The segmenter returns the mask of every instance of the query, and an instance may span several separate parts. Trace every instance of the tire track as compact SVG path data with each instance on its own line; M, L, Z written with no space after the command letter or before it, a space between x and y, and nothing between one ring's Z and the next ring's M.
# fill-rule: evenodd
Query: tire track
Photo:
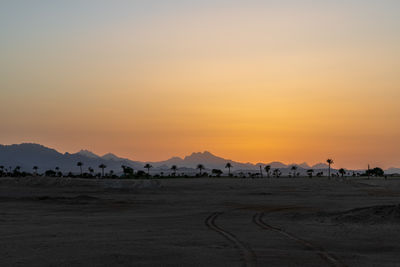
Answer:
M244 243L238 239L235 235L220 227L215 223L215 221L218 217L219 216L223 214L222 212L214 212L206 218L205 223L208 228L218 233L223 236L231 242L238 249L239 249L241 254L244 261L244 266L253 267L251 266L256 266L257 258L256 260L256 255L252 249Z
M253 222L257 225L263 229L273 231L278 233L288 238L293 240L311 250L315 252L326 262L332 266L339 267L345 267L346 265L338 260L337 258L324 250L324 249L317 246L292 234L285 231L277 227L272 226L264 222L263 219L264 213L256 213L253 217Z

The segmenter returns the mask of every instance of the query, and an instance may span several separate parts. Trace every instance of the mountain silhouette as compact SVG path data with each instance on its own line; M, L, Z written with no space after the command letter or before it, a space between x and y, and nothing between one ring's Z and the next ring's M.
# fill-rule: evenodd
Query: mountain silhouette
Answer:
M123 160L127 160L122 158L121 158L117 156L116 155L111 153L106 153L108 154L103 155L101 158L105 160L112 160L116 161Z
M196 166L200 164L204 165L205 170L218 169L225 171L225 166L228 162L233 166L232 171L235 172L258 172L260 165L264 166L269 165L273 169L280 168L283 174L289 173L291 165L298 165L298 171L303 174L307 169L312 168L315 170L325 170L329 167L322 162L311 167L306 163L288 165L276 161L268 163L259 163L255 164L238 162L217 156L208 151L200 152L195 152L183 158L177 157L173 157L165 161L149 162L134 161L129 159L119 157L114 154L110 153L100 156L88 150L82 150L76 153L61 153L55 150L39 144L29 143L21 143L23 144L4 145L0 145L0 164L7 168L13 168L16 166L20 166L22 170L28 171L32 171L33 166L38 166L40 172L57 167L63 172L72 172L77 173L81 170L76 165L78 161L83 163L82 170L87 171L89 167L93 168L96 172L100 172L99 165L104 164L107 166L106 171L113 170L116 174L122 171L121 165L129 166L136 170L144 170L144 166L147 162L154 167L150 172L164 172L169 171L172 165L178 166L178 170L187 173L196 172ZM390 172L400 172L400 169L392 168Z
M314 165L310 168L315 169L327 169L329 167L328 164L323 163L319 163Z
M99 156L90 151L86 150L82 150L77 153L78 154L91 158L98 158Z

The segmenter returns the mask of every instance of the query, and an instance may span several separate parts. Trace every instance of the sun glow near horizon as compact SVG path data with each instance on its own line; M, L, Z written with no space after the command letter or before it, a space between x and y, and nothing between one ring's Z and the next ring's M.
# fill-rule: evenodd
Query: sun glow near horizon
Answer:
M322 1L314 6L308 1L231 1L150 1L146 4L139 1L123 1L118 5L106 1L92 2L73 1L61 4L44 1L34 4L24 1L25 5L7 1L2 4L0 31L5 41L1 44L0 83L2 90L0 111L2 128L0 139L2 143L38 142L67 152L87 148L99 154L110 152L137 160L163 160L172 156L184 156L192 152L207 150L219 156L245 162L267 162L272 161L317 163L333 156L337 165L350 168L363 168L368 163L385 167L400 166L400 107L397 102L400 96L400 4L395 1Z

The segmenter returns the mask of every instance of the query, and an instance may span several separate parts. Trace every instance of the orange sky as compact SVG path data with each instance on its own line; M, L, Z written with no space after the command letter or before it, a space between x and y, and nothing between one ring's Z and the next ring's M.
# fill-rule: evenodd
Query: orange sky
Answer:
M85 148L100 154L111 152L136 160L162 160L174 156L183 156L195 151L208 150L220 156L243 162L308 162L312 164L334 157L336 167L363 168L369 163L383 167L400 166L400 45L400 6L397 1L378 2L353 0L346 3L323 1L317 5L301 5L293 1L272 2L268 5L255 0L244 3L222 1L180 4L174 0L162 7L129 1L117 6L101 1L95 6L73 2L60 7L56 4L18 6L10 1L0 13L0 31L5 41L0 44L0 86L1 90L0 107L0 143L37 142L60 150L72 152Z

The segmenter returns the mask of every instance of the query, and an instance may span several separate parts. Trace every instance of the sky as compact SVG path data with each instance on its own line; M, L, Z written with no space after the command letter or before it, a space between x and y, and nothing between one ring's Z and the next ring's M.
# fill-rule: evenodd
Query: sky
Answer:
M332 157L335 161L335 167L364 168L369 164L386 168L400 165L400 0L324 0L318 1L286 0L229 0L152 0L134 1L72 0L68 1L48 0L1 0L0 6L0 144L33 142L52 147L62 152L88 149L99 154L110 152L135 160L156 161L206 150L222 157L244 162L318 163Z

